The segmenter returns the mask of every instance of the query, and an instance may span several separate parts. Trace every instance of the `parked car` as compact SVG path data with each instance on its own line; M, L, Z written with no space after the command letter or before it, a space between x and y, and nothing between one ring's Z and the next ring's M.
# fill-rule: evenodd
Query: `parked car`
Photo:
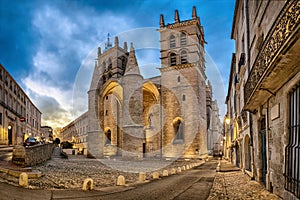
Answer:
M36 138L32 137L28 137L23 144L23 146L31 146L39 144L39 143Z

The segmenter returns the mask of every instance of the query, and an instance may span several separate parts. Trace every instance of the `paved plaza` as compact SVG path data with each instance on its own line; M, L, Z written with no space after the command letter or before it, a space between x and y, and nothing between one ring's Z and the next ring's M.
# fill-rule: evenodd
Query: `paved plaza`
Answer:
M192 163L197 163L194 161L182 160L178 161L164 160L154 160L132 161L117 159L88 159L82 156L70 156L69 159L54 158L41 165L32 168L42 172L42 177L37 179L29 179L29 188L24 191L31 191L38 194L41 189L45 190L46 194L55 192L56 195L68 195L69 193L81 195L82 184L85 178L92 178L94 181L94 191L102 192L96 195L103 195L103 191L106 193L122 193L129 190L137 190L142 185L138 183L138 172L146 172L148 182L152 181L151 172L158 171L162 176L162 171L166 168L169 172L173 168L177 168L180 166L185 166ZM220 160L220 172L216 172L213 183L208 199L210 200L223 199L269 199L274 200L281 199L269 192L261 185L257 182L250 179L250 177L225 160ZM9 187L10 193L14 190L25 190L18 185L18 178L9 175L4 173L0 173L0 182L16 187ZM127 186L125 188L121 186L116 186L116 180L119 175L125 176ZM203 197L186 193L188 199L203 199ZM203 164L188 171L195 170L194 174L198 173L197 170L201 169L205 162L197 160ZM209 170L213 170L217 167L209 164ZM175 175L178 176L185 176L186 171ZM194 188L202 185L195 182L193 185ZM202 174L201 176L211 176L211 171L209 175ZM163 195L158 199L166 199ZM154 182L160 185L160 180ZM8 190L5 194L9 196ZM170 187L170 190L175 189ZM152 199L150 197L145 199ZM146 185L141 188L145 188ZM127 191L124 195L128 193Z

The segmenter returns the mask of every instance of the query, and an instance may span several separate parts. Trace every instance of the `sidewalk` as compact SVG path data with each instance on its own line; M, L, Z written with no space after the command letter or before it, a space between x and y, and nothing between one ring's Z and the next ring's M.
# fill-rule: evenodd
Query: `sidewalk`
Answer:
M209 196L208 200L231 199L246 199L277 200L282 199L268 191L261 185L257 182L251 179L247 174L243 173L240 169L233 165L229 162L225 160L221 160L220 171L216 173L215 179Z

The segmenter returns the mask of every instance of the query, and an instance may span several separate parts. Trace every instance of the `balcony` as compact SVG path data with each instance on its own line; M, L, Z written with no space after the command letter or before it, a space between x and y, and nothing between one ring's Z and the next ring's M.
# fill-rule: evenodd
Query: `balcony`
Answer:
M244 90L245 105L244 110L254 111L259 106L263 104L271 95L275 95L278 89L292 77L300 71L300 40L297 39L300 38L299 24L300 20L299 16L300 14L300 2L296 1L287 1L286 4L275 21L266 38L262 45L262 47L256 58L249 75Z

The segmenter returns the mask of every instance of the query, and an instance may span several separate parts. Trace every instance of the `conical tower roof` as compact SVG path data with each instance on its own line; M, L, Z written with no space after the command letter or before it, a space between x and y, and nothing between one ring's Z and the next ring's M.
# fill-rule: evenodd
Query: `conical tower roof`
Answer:
M125 75L132 74L140 75L140 72L137 61L134 48L133 45L133 43L131 43L130 52L128 57L128 61L126 66Z

